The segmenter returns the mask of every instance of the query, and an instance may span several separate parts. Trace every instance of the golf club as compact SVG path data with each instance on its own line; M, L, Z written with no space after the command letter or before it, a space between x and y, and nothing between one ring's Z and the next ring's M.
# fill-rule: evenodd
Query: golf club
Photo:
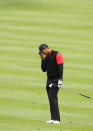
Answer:
M62 88L67 91L75 94L80 95L87 98L91 98L91 97L81 93L79 93L70 89L68 89ZM51 83L49 86L50 88L54 87L58 87L59 86Z

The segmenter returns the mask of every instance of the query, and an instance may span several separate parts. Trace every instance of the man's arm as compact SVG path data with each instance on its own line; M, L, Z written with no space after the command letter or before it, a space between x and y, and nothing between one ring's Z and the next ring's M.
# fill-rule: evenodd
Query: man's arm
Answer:
M47 70L46 65L46 57L45 59L43 53L40 54L41 60L41 68L43 72L46 72L46 68Z
M63 57L61 53L57 53L56 58L57 63L59 68L59 80L63 80L63 65L64 61Z
M63 63L59 64L58 63L59 71L59 80L63 80Z

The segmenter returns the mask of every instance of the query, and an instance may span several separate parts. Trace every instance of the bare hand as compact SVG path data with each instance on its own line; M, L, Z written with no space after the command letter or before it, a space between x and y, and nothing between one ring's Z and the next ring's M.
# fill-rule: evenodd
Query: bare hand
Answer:
M42 60L44 60L44 54L42 52L40 55Z

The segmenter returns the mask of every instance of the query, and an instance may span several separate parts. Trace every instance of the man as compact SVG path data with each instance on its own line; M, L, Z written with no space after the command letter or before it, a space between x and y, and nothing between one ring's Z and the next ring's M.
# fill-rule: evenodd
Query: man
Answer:
M39 54L41 57L41 67L43 72L47 72L47 81L46 88L48 96L50 106L51 120L46 122L47 123L61 124L60 123L60 116L58 104L58 99L57 95L60 87L61 89L63 85L63 62L64 64L63 55L62 57L61 53L58 52L50 49L49 48L47 44L41 44L39 47Z

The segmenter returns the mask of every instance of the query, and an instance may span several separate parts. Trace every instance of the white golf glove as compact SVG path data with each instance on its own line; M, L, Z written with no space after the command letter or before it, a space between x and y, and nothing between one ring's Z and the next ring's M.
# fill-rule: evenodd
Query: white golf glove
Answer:
M63 87L63 83L62 80L58 80L58 88L62 88Z

